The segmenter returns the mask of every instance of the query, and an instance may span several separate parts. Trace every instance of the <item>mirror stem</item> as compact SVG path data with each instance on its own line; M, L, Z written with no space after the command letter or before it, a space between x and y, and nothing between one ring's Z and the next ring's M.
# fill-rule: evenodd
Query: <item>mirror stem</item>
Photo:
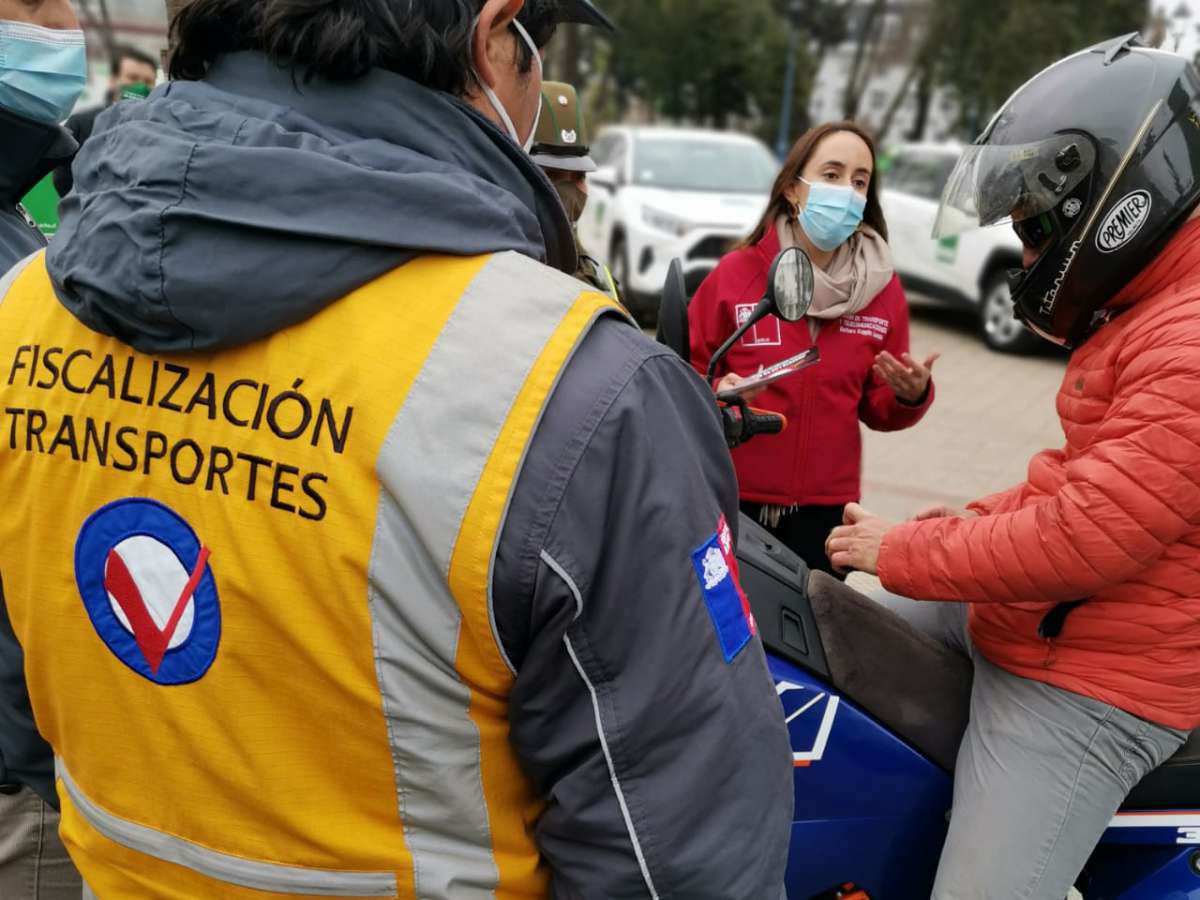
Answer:
M717 367L721 361L735 344L751 328L765 317L772 309L772 305L769 299L763 299L747 319L721 346L713 355L707 369L706 379L710 387Z

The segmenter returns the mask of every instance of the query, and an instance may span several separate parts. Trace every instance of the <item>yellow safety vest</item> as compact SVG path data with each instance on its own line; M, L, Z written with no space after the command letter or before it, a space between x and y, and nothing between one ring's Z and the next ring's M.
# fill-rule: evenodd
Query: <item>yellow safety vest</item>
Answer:
M613 302L525 258L509 253L479 258L423 257L369 284L299 325L237 350L149 356L84 327L57 302L41 254L0 283L0 497L0 574L13 627L25 650L28 684L38 725L55 750L64 842L99 899L308 897L530 898L546 896L548 879L531 834L541 806L508 741L507 700L515 677L492 624L490 582L496 546L521 461L554 384L578 342Z

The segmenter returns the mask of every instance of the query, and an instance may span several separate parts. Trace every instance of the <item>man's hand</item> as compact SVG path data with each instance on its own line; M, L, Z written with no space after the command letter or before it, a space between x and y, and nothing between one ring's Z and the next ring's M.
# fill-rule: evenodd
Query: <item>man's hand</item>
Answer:
M844 526L834 529L826 543L826 553L834 569L840 573L856 570L877 575L880 550L885 533L891 528L890 523L870 513L858 504L848 504L844 513Z
M938 353L931 354L923 363L918 361L909 353L904 353L899 361L891 353L884 351L877 356L874 367L875 372L890 386L895 394L901 401L913 405L920 403L925 396L931 380L933 366L940 357Z
M944 505L935 505L922 509L913 516L913 521L920 521L943 518L965 518L978 517L978 513L972 510Z
M715 390L718 394L728 390L732 390L748 379L734 373L730 373L723 377L717 384ZM751 402L763 392L766 388L764 386L748 391L743 395L747 402Z

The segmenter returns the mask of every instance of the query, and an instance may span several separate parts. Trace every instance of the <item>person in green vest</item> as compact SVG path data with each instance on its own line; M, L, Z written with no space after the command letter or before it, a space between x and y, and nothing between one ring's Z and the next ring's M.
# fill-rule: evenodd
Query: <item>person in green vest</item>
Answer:
M574 228L583 214L588 198L587 174L596 170L597 165L590 156L590 144L585 120L576 89L568 83L547 81L542 84L542 110L531 154L533 159L550 179L560 197ZM606 266L587 254L580 244L575 232L579 263L575 277L623 303L619 286Z

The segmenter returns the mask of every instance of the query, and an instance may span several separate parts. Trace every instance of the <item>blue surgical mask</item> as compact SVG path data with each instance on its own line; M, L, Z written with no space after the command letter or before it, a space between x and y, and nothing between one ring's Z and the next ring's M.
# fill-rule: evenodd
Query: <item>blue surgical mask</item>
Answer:
M79 30L57 30L22 22L0 20L0 108L18 116L46 124L58 124L68 117L87 84L86 50L83 32Z
M806 204L799 214L798 222L814 246L825 252L832 252L846 242L855 232L863 220L866 204L866 198L851 187L820 182L814 184L802 178L802 182L810 186Z

